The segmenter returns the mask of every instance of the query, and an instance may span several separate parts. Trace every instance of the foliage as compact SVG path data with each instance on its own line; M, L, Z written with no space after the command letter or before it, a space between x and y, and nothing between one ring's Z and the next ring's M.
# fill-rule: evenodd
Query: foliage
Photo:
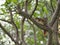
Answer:
M4 3L4 4L0 5L2 7L0 8L0 22L4 28L5 28L8 33L10 33L11 35L16 40L16 35L17 33L16 33L16 30L18 28L18 34L19 34L19 41L21 41L22 40L21 34L22 35L21 29L22 30L22 23L21 22L22 22L23 16L21 16L22 14L18 14L17 8L16 9L17 5L19 4L22 10L24 12L26 9L25 9L25 3L26 3L26 0L6 0ZM35 24L30 20L28 18L25 18L24 25L23 25L23 35L24 35L23 37L24 37L24 40L27 43L27 45L34 45L35 44L35 39L34 38L35 38L35 36L34 35L36 35L36 43L37 43L37 45L46 45L46 43L48 39L48 36L45 37L43 33L43 30L37 27ZM56 0L52 0L52 5L51 5L51 1L50 0L38 0L38 5L33 15L32 15L32 17L36 18L36 17L43 18L43 17L47 17L48 18L48 23L51 20L51 17L53 13L53 10L55 10L57 4L57 1ZM11 40L11 38L9 36L5 36L9 34L6 34L6 32L2 31L2 29L0 29L0 32L1 34L0 34L0 40L2 40L0 41L0 45L12 45L12 44L15 45L15 42L13 40ZM36 0L28 0L28 4L27 4L27 11L28 11L28 14L31 14L36 4ZM12 14L10 13L12 9ZM10 40L6 40L6 39L10 39ZM53 6L53 9L52 9L52 6ZM5 38L5 41L3 39ZM11 17L11 15L13 16ZM14 17L12 18L12 17ZM15 21L13 22L13 21ZM32 26L32 25L34 25ZM16 28L16 27L18 27ZM35 31L35 33L34 32ZM10 12L9 12L10 11ZM31 24L30 24L31 23ZM8 44L7 44L8 43Z

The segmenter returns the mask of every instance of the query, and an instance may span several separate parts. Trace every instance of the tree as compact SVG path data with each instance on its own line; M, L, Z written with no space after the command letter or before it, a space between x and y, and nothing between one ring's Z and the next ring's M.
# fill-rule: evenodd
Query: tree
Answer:
M58 23L60 19L59 20L60 16L59 17L60 13L59 15L60 9L60 0L48 0L50 1L46 0L6 0L6 2L0 6L4 6L4 8L0 8L1 11L0 16L4 16L6 18L1 18L0 20L1 20L0 24L0 28L6 33L4 34L7 34L15 44L16 45L43 45L39 42L42 36L43 37L44 37L43 40L45 37L43 36L43 33L40 33L44 31L48 32L47 36L49 37L46 37L48 40L47 42L46 42L46 38L44 41L47 43L45 44L46 43L42 43L45 45L60 45L59 42L58 38L60 37L58 36L59 32L58 27L59 23ZM10 26L7 26L7 25L2 23L2 21L8 24ZM26 37L27 34L28 37ZM45 20L46 19L48 20ZM10 30L9 28L10 27Z

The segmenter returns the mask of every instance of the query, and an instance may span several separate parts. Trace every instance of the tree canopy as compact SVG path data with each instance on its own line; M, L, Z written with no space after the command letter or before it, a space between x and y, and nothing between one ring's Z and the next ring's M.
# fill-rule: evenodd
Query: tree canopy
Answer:
M0 45L60 45L60 35L59 37L60 33L60 0L3 0L5 1L2 0L3 3L0 5Z

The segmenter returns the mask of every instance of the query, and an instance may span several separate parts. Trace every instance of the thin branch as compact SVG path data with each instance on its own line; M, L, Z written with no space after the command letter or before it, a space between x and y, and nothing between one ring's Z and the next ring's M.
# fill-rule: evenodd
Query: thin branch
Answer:
M13 24L9 21L4 19L0 19L2 21L6 22L10 24Z
M53 25L56 20L58 15L59 15L60 9L60 0L58 0L58 3L55 11L52 16L51 21L49 23L50 26L54 26Z
M35 43L33 44L37 45L36 34L35 28L33 24L29 21L27 20L29 24L33 27L34 35L34 41Z
M26 0L25 3L25 11L27 14L27 12L28 0Z
M23 45L27 45L24 40L24 25L25 17L22 18L21 27L21 35L22 43ZM26 0L24 5L25 7L25 11L27 14L27 12L28 0Z
M15 41L8 31L0 24L1 29L11 38L11 40L19 45L21 45L16 41Z
M11 21L14 26L15 26L16 30L16 35L17 33L16 38L17 43L19 39L18 28L14 22L13 17L12 11L10 7L9 9L10 15L11 17Z
M47 1L44 1L45 4L48 11L49 10L52 14L52 10L50 9Z
M38 0L36 0L36 4L30 16L31 18L34 13L38 5Z
M23 2L21 10L22 9L24 8L24 2Z
M50 0L50 3L53 11L54 13L54 9L52 4L52 0Z
M24 30L23 32L24 28L23 30L24 24L24 22L25 18L23 18L21 22L21 35L22 45L25 41L24 40Z

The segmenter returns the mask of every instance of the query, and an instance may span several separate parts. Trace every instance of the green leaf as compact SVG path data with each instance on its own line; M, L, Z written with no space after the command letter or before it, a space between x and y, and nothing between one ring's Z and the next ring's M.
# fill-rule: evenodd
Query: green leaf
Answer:
M16 21L16 24L19 29L20 27L20 23L17 19Z
M6 3L9 4L11 3L11 0L6 0Z
M48 14L48 12L46 8L47 7L43 7L45 13Z
M12 0L13 3L17 3L19 1L15 0Z
M1 9L4 14L5 12L6 14L5 9L1 8Z

